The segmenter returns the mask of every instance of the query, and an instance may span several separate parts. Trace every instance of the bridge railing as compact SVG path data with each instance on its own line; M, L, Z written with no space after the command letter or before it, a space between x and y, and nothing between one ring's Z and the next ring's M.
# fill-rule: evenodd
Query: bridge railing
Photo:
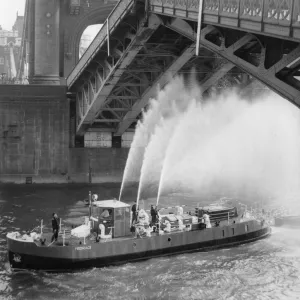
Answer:
M286 1L278 0L203 0L203 14L209 15L216 20L220 17L226 17L234 19L241 19L245 20L285 26L291 26L296 28L300 28L300 0L284 0ZM155 12L167 14L189 19L197 19L199 7L199 0L150 0L151 10ZM238 23L232 19L232 26L236 27Z
M123 18L131 8L134 4L135 0L120 0L114 8L108 17L106 21L88 48L70 74L67 79L67 84L70 88L82 72L94 57L102 46L103 46L107 39L107 33L111 34L115 29Z

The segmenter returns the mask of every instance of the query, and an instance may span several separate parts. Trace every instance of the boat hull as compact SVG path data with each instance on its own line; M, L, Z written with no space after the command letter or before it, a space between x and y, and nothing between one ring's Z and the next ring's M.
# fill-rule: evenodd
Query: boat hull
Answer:
M144 260L149 258L167 255L172 255L189 252L198 251L206 251L220 248L236 246L243 243L252 242L266 237L271 233L271 229L258 223L253 221L245 223L231 226L184 232L173 233L137 239L133 238L124 239L119 241L110 241L97 243L93 243L88 245L44 247L38 246L34 243L24 243L13 240L8 240L9 260L12 269L31 269L53 271L63 271L73 269L79 269L120 264L132 261ZM246 225L249 226L246 232ZM244 233L241 232L244 227ZM253 227L250 231L249 227Z

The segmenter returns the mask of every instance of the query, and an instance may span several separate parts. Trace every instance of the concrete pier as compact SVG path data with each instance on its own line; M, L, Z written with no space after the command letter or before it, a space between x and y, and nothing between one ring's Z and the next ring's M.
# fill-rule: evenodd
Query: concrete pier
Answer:
M69 159L68 182L71 183L92 183L115 182L121 182L129 150L129 148L71 148L69 154Z
M0 91L0 183L18 183L22 184L29 183L82 183L121 182L129 149L125 148L70 148L70 140L69 127L70 122L69 113L69 103L66 96L66 87L60 86L28 85L2 85Z
M35 41L34 54L34 73L32 79L32 84L60 85L59 70L59 39L60 33L59 29L60 19L60 5L59 0L39 0L34 2L34 13L35 17L34 32Z
M67 182L69 147L69 105L66 98L66 88L61 86L56 86L2 85L0 91L0 182L26 183L26 179L41 183L60 182Z

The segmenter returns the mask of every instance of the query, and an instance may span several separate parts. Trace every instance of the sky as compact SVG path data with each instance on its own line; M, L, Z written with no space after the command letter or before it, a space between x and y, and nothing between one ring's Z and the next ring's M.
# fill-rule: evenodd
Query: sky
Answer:
M100 25L92 25L85 29L85 32L84 30L83 35L86 34L93 38L94 38L102 26L103 25L98 24Z
M24 15L25 5L26 0L8 0L10 1L4 0L0 0L0 25L1 25L3 29L11 30L14 23L16 19L16 15L17 13L22 16Z

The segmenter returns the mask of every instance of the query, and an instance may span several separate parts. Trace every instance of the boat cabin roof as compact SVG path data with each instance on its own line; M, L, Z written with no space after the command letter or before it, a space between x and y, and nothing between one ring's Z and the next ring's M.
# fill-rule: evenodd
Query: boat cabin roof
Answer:
M94 205L98 207L105 208L117 208L130 207L130 205L126 203L119 201L115 199L111 199L113 200L107 200L97 201L93 202Z
M211 205L207 206L201 208L204 210L209 211L214 211L229 210L233 209L235 207L230 207L218 205Z

